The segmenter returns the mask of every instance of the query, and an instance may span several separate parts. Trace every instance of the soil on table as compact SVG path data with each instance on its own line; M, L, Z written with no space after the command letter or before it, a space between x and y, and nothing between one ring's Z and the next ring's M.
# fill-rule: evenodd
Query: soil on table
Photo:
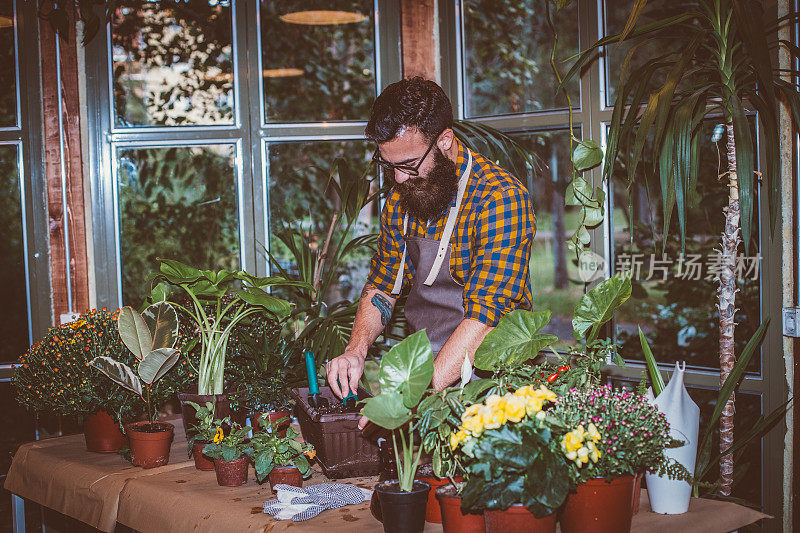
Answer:
M322 415L329 414L333 414L352 413L359 412L361 408L360 406L353 408L347 408L343 403L339 402L330 402L327 406L315 407L315 410Z
M134 428L133 427L134 431L144 433L157 433L171 430L170 425L164 423L158 422L154 423L143 424Z

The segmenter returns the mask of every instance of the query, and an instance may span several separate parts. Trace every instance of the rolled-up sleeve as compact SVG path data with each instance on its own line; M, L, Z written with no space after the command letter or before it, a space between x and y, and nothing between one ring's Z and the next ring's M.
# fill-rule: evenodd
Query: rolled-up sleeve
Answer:
M377 241L377 249L370 262L370 270L367 282L387 294L391 294L400 265L404 243L402 236L402 217L397 206L397 197L393 195L388 198L381 213L380 224L380 231ZM410 265L407 260L404 275L403 287L408 288L412 278Z
M476 217L475 236L471 243L469 272L464 287L464 301L465 317L477 320L489 326L496 326L502 316L515 309L530 309L531 297L529 275L529 264L532 242L535 231L535 219L528 194L523 188L511 187L494 191L484 202Z

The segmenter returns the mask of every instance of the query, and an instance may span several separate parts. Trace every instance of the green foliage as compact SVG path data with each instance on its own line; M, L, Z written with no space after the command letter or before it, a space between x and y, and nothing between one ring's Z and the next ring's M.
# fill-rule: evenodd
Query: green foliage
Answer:
M583 295L575 306L574 316L572 321L575 339L579 340L588 334L587 342L595 341L601 327L612 318L615 310L630 297L632 288L629 273L619 273L602 282Z
M300 435L293 427L287 427L285 436L281 436L278 430L280 426L291 419L283 418L271 424L266 414L259 419L259 425L265 429L254 434L251 442L253 449L253 457L257 480L260 482L267 478L274 467L283 466L296 466L305 479L312 475L309 460L315 456L316 452L311 444L295 440Z
M506 509L515 504L520 503L526 506L539 518L554 512L566 499L570 486L569 468L562 453L557 449L558 443L549 426L545 421L535 418L526 420L518 424L507 424L499 428L483 432L480 437L472 439L464 445L464 452L467 457L468 480L462 494L463 507L473 509Z
M188 401L186 403L195 409L195 417L198 423L188 428L193 432L188 442L189 454L191 456L193 452L193 444L206 444L212 442L217 433L217 427L214 423L215 415L215 404L212 402L207 402L202 406L194 402Z
M515 310L502 317L500 321L494 329L489 332L475 353L475 367L484 370L496 370L501 367L516 366L536 356L540 351L558 340L555 335L539 333L550 322L550 311L535 312L524 310Z
M252 457L254 452L253 447L248 436L251 429L249 426L243 426L236 422L231 422L227 416L225 419L217 419L213 421L216 428L216 433L210 444L206 444L203 450L203 454L212 459L220 459L227 462L230 462L243 457Z
M433 373L433 355L430 342L424 329L411 335L393 347L382 357L379 373L381 388L380 394L366 400L363 415L376 424L392 431L392 435L401 491L410 492L419 462L421 449L414 458L412 409L416 407L430 384ZM398 446L396 434L400 436L401 446ZM408 423L407 431L399 428Z
M146 318L131 308L127 307L120 310L117 320L117 328L122 341L139 362L136 373L128 365L106 356L99 356L88 362L119 385L139 395L147 403L147 412L151 421L155 420L155 410L151 404L151 389L156 381L174 366L180 355L180 350L174 348L179 326L176 312L169 303L158 302L145 309ZM146 397L143 393L142 382L145 386Z

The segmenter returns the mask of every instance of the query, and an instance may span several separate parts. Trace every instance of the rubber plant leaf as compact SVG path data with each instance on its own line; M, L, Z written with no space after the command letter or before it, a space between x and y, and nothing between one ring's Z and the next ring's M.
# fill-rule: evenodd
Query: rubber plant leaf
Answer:
M172 348L160 348L149 353L139 365L138 370L141 380L150 385L162 377L178 360L180 355L180 351Z
M144 318L139 313L129 306L121 308L117 321L118 329L121 339L125 345L140 362L153 348L153 340L151 332Z
M515 310L503 317L495 328L489 332L475 353L474 367L484 370L494 370L502 366L517 365L537 356L538 352L557 341L557 336L539 332L550 322L551 314L549 310L536 312L525 310Z
M94 367L124 388L142 396L142 390L140 381L131 368L124 364L116 361L108 357L100 356L93 359L89 364Z
M142 314L143 317L152 335L152 348L156 349L161 348L173 348L177 339L179 326L177 314L174 308L171 304L162 301L149 306Z

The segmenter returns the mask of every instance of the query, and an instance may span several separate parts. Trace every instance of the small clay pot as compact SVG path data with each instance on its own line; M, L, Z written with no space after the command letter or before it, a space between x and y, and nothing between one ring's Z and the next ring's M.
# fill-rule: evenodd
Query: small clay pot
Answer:
M84 420L84 434L88 451L99 453L116 453L126 442L126 437L120 430L119 426L109 414L105 410L101 410L89 416Z
M485 533L485 522L483 512L479 511L472 513L468 512L464 513L462 509L462 500L455 487L451 483L437 488L435 492L435 497L440 505L443 529L444 533ZM462 488L465 483L462 482L457 485Z
M277 421L283 418L291 418L291 410L286 410L282 411L268 412L268 420L273 424ZM255 412L251 417L251 424L254 432L262 430L258 420L264 412ZM285 437L287 428L290 426L290 419L278 426L278 432L281 437Z
M218 485L222 486L235 487L240 486L246 483L248 475L249 457L244 456L229 462L221 459L214 459L213 463Z
M450 484L449 478L439 478L434 476L420 475L415 478L425 482L426 482L431 486L431 490L429 493L426 508L425 521L433 523L442 523L442 513L439 501L437 499L435 491L440 487ZM453 479L457 482L463 481L463 478L459 477Z
M203 442L199 443L194 443L192 447L192 455L194 459L196 469L203 471L211 471L215 470L213 461L204 455L203 454L203 450L208 443Z
M375 485L375 490L378 494L383 521L384 533L421 533L425 526L425 512L430 485L420 480L414 480L411 492L404 492L400 490L399 481L395 479L382 482Z
M575 492L570 493L562 509L559 519L562 533L575 533L589 531L596 533L625 533L631 530L634 484L634 475L620 476L608 483L602 478L591 479L579 484Z
M298 487L302 487L303 483L303 478L301 472L296 466L291 465L289 466L274 466L268 475L270 486L273 492L277 492L274 487L279 484L284 484Z
M162 466L168 464L171 445L174 435L174 427L171 423L161 422L151 423L147 421L130 423L125 426L130 443L131 455L131 461L134 466L141 466L146 469Z
M486 533L508 533L512 532L541 533L554 533L556 530L557 518L555 512L542 518L536 518L532 512L526 507L520 504L515 504L505 510L488 510L484 511ZM584 531L594 531L590 529Z

